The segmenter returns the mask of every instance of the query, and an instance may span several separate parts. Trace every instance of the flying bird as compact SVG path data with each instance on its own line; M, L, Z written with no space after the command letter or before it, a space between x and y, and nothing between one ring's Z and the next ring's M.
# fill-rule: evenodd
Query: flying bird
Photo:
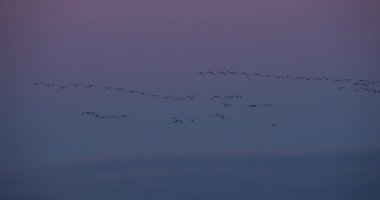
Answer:
M95 86L91 84L89 86L88 84L85 88L85 89L94 88L95 88Z
M118 88L114 89L114 91L125 91L125 89L123 88Z
M181 120L175 117L172 117L172 121L173 120L171 124L183 124L184 123L183 120Z
M278 126L278 123L270 123L269 126L274 127Z
M187 95L187 98L192 100L196 98L198 96L196 95Z
M250 76L249 73L245 72L242 72L241 74L246 76Z
M223 119L223 120L227 118L228 116L217 113L215 114L213 114L210 116L218 118Z
M215 95L210 98L212 99L216 98L219 99L222 97L218 95Z
M187 120L193 123L194 122L199 118L190 118L192 119L188 118Z

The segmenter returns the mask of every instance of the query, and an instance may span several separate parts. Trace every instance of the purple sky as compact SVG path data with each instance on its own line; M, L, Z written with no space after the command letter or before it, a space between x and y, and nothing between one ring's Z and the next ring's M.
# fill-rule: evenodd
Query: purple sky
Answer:
M227 77L201 77L194 74L199 71L213 71L230 70L276 74L380 80L380 13L380 3L375 0L326 0L316 1L294 0L286 1L264 0L211 1L197 0L190 1L166 0L90 0L20 0L0 2L0 169L24 168L93 158L150 155L205 154L210 153L249 152L281 154L285 152L335 152L343 150L370 149L377 153L380 142L380 103L380 94L356 93L348 90L338 91L343 85L336 83L281 81ZM78 83L122 87L175 96L198 94L201 98L190 103L157 101L147 98L114 94L96 90L61 90L33 86L33 81L63 84ZM233 102L233 109L225 110L208 99L209 95L244 94L244 99L237 103ZM120 114L127 113L133 117L129 120L99 120L80 116L82 111L91 111L108 114ZM200 117L199 122L182 127L170 125L172 115L183 118ZM252 112L238 105L247 105L251 103L272 103L274 108ZM202 120L221 109L233 117L226 121ZM274 128L268 127L268 123L279 123L279 127ZM323 172L333 173L338 168L334 168ZM11 195L0 190L0 196ZM369 162L378 159L369 156ZM6 180L0 180L2 187Z

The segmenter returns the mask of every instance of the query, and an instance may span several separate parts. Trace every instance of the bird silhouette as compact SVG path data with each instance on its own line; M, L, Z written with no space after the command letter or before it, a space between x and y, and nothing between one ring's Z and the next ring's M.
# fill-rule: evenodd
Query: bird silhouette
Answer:
M196 118L188 118L187 120L193 123L194 122L199 119L197 118L197 116Z
M70 85L66 85L64 86L57 86L61 89L64 90L69 87L70 87Z
M95 86L91 84L89 86L88 84L85 88L85 89L94 88L95 88Z
M250 104L246 107L250 108L263 107L270 107L273 105L271 104Z
M172 98L172 101L179 101L183 100L183 98Z
M138 93L140 91L134 90L131 90L127 92L131 93Z
M221 99L221 96L217 95L215 95L210 98L212 99Z
M249 73L245 72L242 72L241 74L246 76L250 76Z
M218 118L223 119L223 120L227 118L228 116L217 113L215 114L213 114L210 116Z
M115 88L114 91L125 91L125 89L123 88Z
M88 115L92 113L89 112L82 112L82 115Z
M181 120L175 117L172 117L172 121L173 120L171 124L183 124L184 123L183 120Z
M198 96L196 95L187 95L187 98L192 100L196 98Z
M278 126L278 123L270 123L269 126L274 127Z

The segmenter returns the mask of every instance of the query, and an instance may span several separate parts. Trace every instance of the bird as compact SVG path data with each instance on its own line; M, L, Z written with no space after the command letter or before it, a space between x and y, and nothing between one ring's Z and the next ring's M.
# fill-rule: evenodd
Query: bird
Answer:
M130 117L124 114L119 117L124 118L128 118Z
M86 115L90 114L90 112L82 112L82 115Z
M181 120L175 117L172 117L173 122L170 124L177 124L175 123L179 124L183 124L184 123L183 120Z
M192 100L196 98L194 97L197 97L197 95L187 95L187 98Z
M91 88L95 88L95 86L91 84L89 85L88 85L84 88L86 89Z
M64 86L59 86L59 88L63 90L69 87L70 87L70 85L66 85Z
M177 97L179 98L172 98L172 101L180 101L185 99L181 98Z
M233 106L229 103L221 103L221 105L223 105L225 107L229 107Z
M255 77L256 76L261 77L261 73L253 73Z
M212 99L216 98L219 99L222 97L218 95L215 95L210 98Z
M273 105L271 104L251 104L247 106L249 107L248 108L263 107L270 107Z
M346 86L343 86L337 89L340 91L343 91L341 90L345 89Z
M199 118L196 117L194 118L188 118L187 120L193 123L194 122Z
M234 75L238 73L236 72L234 72L229 70L225 72L229 74L231 75Z
M223 98L230 99L234 99L235 97L231 95L226 95L228 96L224 96Z
M213 117L216 117L224 120L225 118L226 120L227 116L217 113L215 114L210 115Z
M115 88L114 91L125 91L125 89L123 88Z
M140 91L135 90L131 90L127 92L132 93L136 93Z
M249 73L245 72L242 72L241 74L246 76L250 76Z
M269 126L274 127L275 127L279 124L277 123L270 123Z
M50 87L54 86L54 84L50 84L49 83L45 84L46 87Z

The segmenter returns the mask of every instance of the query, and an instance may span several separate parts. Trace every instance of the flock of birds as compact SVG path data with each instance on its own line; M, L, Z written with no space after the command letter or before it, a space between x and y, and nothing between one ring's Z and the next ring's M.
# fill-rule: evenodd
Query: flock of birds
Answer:
M378 90L370 87L380 83L380 81L374 81L361 79L357 80L350 78L340 79L336 78L322 77L291 76L292 75L278 75L258 73L254 73L230 71L208 71L206 72L199 72L195 75L206 76L238 76L258 78L264 78L280 80L292 80L315 81L327 81L335 83L342 83L347 84L338 88L339 91L350 89L357 92L362 91L373 93L380 94L380 90ZM60 90L65 90L74 88L83 89L96 89L106 91L111 91L117 93L122 93L140 96L147 96L156 99L160 99L170 101L185 101L198 99L201 96L196 94L187 95L180 97L170 96L138 90L132 89L127 89L122 87L104 86L99 86L92 84L83 84L75 83L63 85L40 82L34 82L35 87L36 86L59 89ZM127 114L119 115L103 115L87 111L82 113L82 116L89 116L101 119L131 119ZM212 95L207 99L214 100L233 100L242 99L244 95ZM199 120L198 117L182 119L178 117L171 117L171 124L182 125L186 123L193 123ZM249 109L264 107L268 108L274 105L267 103L265 104L250 104L246 106ZM219 113L215 113L210 115L212 118L224 120L230 117L228 115ZM234 105L230 102L220 102L221 107L228 108ZM280 123L269 123L269 127L276 127Z
M172 121L171 124L184 124L185 120L181 119L180 119L176 117L172 117ZM193 123L194 122L198 120L198 118L187 118L186 121Z
M100 89L100 90L116 92L134 95L141 96L145 96L157 99L169 100L174 101L178 101L193 100L199 95L188 95L181 97L176 97L164 95L157 94L153 94L143 91L132 89L127 89L122 87L102 86L98 86L91 84L81 84L77 83L62 85L49 83L39 82L34 82L35 87L36 86L41 86L45 87L58 89L63 90L71 89L71 88L92 89Z
M126 94L130 94L144 96L149 96L156 99L161 99L174 101L178 101L193 100L201 95L187 95L184 97L176 97L168 96L157 94L150 94L146 92L132 89L129 90L125 88L120 87L104 86L97 86L93 84L81 84L77 83L62 85L50 83L38 82L33 82L35 86L51 88L55 89L64 90L76 88L81 89L100 89L106 91L121 92L125 92ZM83 116L89 116L94 117L100 119L130 119L130 117L126 115L104 115L98 114L94 112L89 112L87 111L82 113ZM212 95L207 99L214 100L233 100L242 99L244 95ZM194 123L200 119L196 117L194 118L180 119L177 117L171 117L172 121L171 124L183 124L186 122ZM223 114L219 113L215 113L210 115L212 118L225 120L230 116ZM271 107L273 104L250 104L245 107L249 108ZM220 105L226 108L232 107L232 103L221 102Z
M86 111L87 112L82 112L82 115L85 116L91 116L102 119L129 119L130 117L124 114L122 115L101 115L94 112L90 112Z
M204 76L221 76L226 77L230 76L239 77L264 78L268 79L285 80L311 81L330 82L343 84L347 84L338 88L339 92L345 89L349 89L353 91L358 92L362 91L376 94L380 94L380 90L372 88L370 87L380 83L380 81L367 80L363 79L356 79L348 78L340 79L342 78L322 77L311 77L303 76L281 75L258 73L241 72L226 70L228 71L213 71L199 72L195 75Z

